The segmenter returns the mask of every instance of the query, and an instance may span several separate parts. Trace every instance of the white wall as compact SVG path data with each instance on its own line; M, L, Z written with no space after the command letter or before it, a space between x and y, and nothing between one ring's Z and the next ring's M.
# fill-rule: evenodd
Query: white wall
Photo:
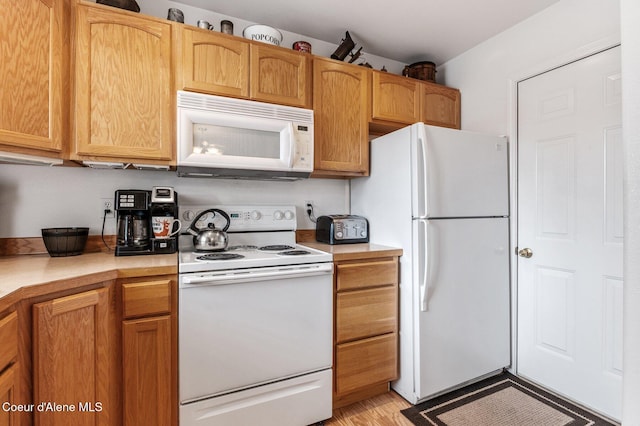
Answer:
M600 48L622 41L623 118L625 157L624 206L625 226L624 268L624 335L623 426L640 426L640 312L640 196L640 80L640 16L640 3L636 0L562 0L541 13L487 41L441 66L438 73L445 78L446 84L460 88L462 93L462 128L508 135L515 139L513 83L523 78L579 58Z
M628 426L640 425L640 355L640 196L640 124L640 52L640 2L636 0L621 0L622 51L623 113L623 135L625 152L624 179L624 211L625 221L624 276L624 332L623 425Z
M444 79L443 84L459 88L462 96L462 129L488 132L493 134L510 135L510 81L527 77L565 63L568 58L578 59L594 45L611 44L619 41L620 23L619 0L560 0L559 2L517 25L440 66L437 71Z
M258 204L295 204L298 217L298 229L314 229L315 225L309 221L304 210L304 201L313 200L315 215L348 213L348 182L340 179L310 179L291 182L280 182L187 178L177 178L175 172L127 170L100 170L78 167L50 167L7 165L0 165L0 238L13 237L39 237L41 228L67 226L90 226L90 234L100 234L102 225L102 198L113 198L116 189L150 189L156 185L171 185L178 191L180 204L197 203L212 205L253 203ZM115 235L115 219L108 219L106 224L105 235Z

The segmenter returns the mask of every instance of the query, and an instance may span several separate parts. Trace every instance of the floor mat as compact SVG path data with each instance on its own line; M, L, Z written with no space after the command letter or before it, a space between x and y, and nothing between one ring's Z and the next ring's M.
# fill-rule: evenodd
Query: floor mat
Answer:
M547 392L506 372L401 411L404 416L417 426L428 425L457 426L561 426L565 425L578 426L613 426L616 425L571 403Z

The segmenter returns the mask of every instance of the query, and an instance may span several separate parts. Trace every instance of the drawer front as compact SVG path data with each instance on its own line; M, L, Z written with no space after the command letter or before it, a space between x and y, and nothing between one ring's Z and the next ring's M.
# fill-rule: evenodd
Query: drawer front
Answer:
M0 371L1 371L14 360L17 358L18 344L18 328L17 313L13 312L0 320Z
M336 300L336 342L341 342L393 332L397 331L398 304L397 287L391 286L350 292L338 293Z
M170 313L171 309L171 280L156 281L132 283L126 283L122 285L123 315L126 318Z
M397 378L397 333L389 334L338 345L336 347L336 363L335 367L336 381L336 394L339 396L370 385L393 380Z
M337 273L337 291L379 286L386 285L397 284L398 280L398 264L397 260L382 260L371 262L336 264Z

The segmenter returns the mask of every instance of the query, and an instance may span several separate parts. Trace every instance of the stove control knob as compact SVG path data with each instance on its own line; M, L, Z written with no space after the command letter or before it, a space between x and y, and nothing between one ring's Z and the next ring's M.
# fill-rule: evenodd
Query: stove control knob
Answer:
M250 215L251 219L254 220L260 220L262 216L261 212L257 210L253 210Z
M187 210L183 212L183 216L182 214L184 220L188 220L190 221L194 219L195 215L192 210Z
M283 217L283 213L281 211L277 210L276 210L273 215L275 220L281 220Z
M287 220L292 220L294 217L294 213L292 211L288 210L287 209L284 213L284 218Z

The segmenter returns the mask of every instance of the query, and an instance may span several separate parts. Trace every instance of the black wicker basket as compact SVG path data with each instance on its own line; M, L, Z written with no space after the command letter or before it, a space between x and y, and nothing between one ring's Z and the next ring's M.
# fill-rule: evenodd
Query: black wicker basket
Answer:
M58 257L73 256L82 254L88 237L89 228L85 227L68 227L64 228L48 228L42 229L42 236L46 249L51 257Z

